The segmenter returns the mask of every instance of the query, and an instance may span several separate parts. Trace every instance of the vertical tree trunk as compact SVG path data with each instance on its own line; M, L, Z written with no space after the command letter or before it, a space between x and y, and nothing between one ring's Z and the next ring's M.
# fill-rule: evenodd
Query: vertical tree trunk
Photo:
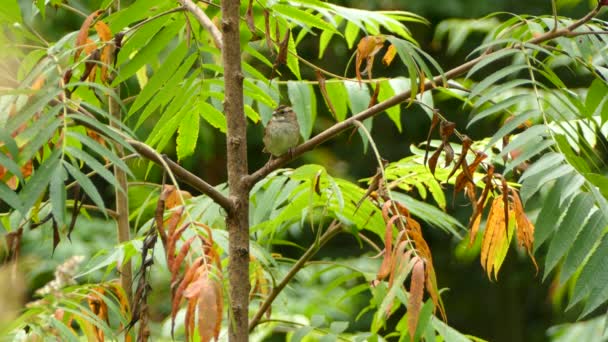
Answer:
M229 189L229 195L232 202L232 207L228 214L226 221L229 234L229 267L230 301L229 340L233 342L248 341L248 304L250 287L248 271L249 267L249 224L248 220L249 204L249 190L247 185L244 181L248 171L246 127L247 123L243 108L243 76L241 68L239 20L240 0L223 0L222 4L223 58L225 85L225 94L224 109L227 120L227 164Z

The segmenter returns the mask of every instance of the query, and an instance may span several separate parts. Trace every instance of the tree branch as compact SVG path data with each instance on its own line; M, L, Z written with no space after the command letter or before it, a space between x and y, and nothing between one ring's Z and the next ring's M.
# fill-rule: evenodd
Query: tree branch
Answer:
M127 142L143 157L157 164L162 166L166 164L174 175L179 179L188 184L209 197L226 211L230 211L232 204L228 197L224 195L211 185L168 158L164 158L152 148L144 143L132 139L128 139Z
M293 149L292 153L286 154L278 158L272 159L265 165L247 177L244 181L250 186L252 186L261 179L304 153L313 149L317 146L339 134L354 125L356 121L361 121L379 114L389 108L406 101L411 97L411 89L398 94L363 111L341 122L337 123L323 131L309 140ZM575 29L583 25L597 15L601 6L599 5L583 17L570 25L562 29L549 31L537 37L520 44L517 48L531 44L536 45L553 39L559 37L567 37L571 35ZM422 88L427 91L440 86L444 86L444 80L449 80L464 74L477 64L500 50L485 54L467 62L448 71L443 75L436 76L431 80L426 80Z
M306 264L316 253L319 249L341 231L341 223L335 220L332 223L320 238L318 243L313 243L297 261L288 272L278 285L273 288L271 292L261 305L249 324L249 331L251 332L259 323L263 315L269 308L278 295L292 279L296 275L299 270L303 268Z
M197 20L211 35L213 39L216 46L221 50L223 50L222 34L218 28L214 24L211 20L205 13L203 10L190 0L178 0L183 7L191 13Z

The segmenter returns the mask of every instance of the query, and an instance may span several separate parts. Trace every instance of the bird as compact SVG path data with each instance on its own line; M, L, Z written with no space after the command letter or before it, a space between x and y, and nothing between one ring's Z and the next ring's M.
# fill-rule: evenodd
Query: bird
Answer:
M280 156L287 152L290 152L298 143L300 139L300 129L296 113L292 108L286 105L279 105L273 112L272 117L266 126L264 131L263 142L265 146L264 152L269 153L273 156L276 157Z

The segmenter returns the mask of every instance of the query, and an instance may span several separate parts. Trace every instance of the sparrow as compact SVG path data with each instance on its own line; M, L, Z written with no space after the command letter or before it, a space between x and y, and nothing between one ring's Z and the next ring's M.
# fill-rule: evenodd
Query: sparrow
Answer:
M270 153L274 156L277 157L289 151L298 144L300 137L300 129L296 114L291 107L285 105L281 105L275 109L270 120L265 128L263 139L264 145L265 145L264 152Z

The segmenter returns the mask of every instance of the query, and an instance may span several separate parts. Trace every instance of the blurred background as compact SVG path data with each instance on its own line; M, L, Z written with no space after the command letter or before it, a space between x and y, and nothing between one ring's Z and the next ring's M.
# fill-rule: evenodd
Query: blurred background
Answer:
M547 331L551 326L576 319L577 312L564 312L557 299L552 297L551 276L544 283L526 257L510 250L497 283L489 281L479 263L477 254L467 251L460 242L444 232L424 226L425 236L432 250L440 288L450 289L442 293L450 325L464 333L480 337L489 341L549 341ZM405 10L421 15L430 21L430 25L414 24L408 25L423 49L428 52L447 70L462 63L470 51L479 45L485 36L483 32L469 34L459 50L447 52L447 40L434 40L435 27L447 19L481 18L493 12L506 12L537 15L552 13L550 0L495 0L489 1L467 0L436 1L420 0L371 0L367 1L334 1L340 5L377 10ZM52 237L50 230L38 230L25 233L23 253L33 255L27 280L31 289L38 288L51 279L54 267L70 255L77 254L89 256L99 249L112 244L115 239L107 234L114 229L101 221L94 221L85 234L83 229L75 231L71 243L63 241L52 256L49 247L47 256L40 253L40 243L51 245ZM325 166L331 175L355 181L375 174L375 159L369 151L364 156L359 136L346 133L305 155L289 166L294 167L307 163L316 163ZM430 122L429 117L420 109L402 107L402 133L385 115L375 119L372 133L383 157L391 162L410 155L410 147L425 141ZM225 148L224 136L203 122L195 155L181 161L182 165L215 185L226 181L224 156ZM322 60L317 60L318 46L314 38L309 36L297 47L301 56L336 74L344 74L347 63L353 52L344 42L336 38L331 41ZM465 130L468 113L457 101L435 98L435 105L465 133L475 139L491 135L498 127L498 122L486 122ZM81 18L68 11L49 9L46 14L48 20L35 22L36 28L50 40L58 39L67 32L78 30L82 22ZM255 169L266 163L268 156L261 153L263 125L250 125L250 169ZM320 256L347 257L360 247L356 240L348 240L327 246ZM571 3L567 0L560 2L559 14L572 17L582 16L591 6L587 1ZM376 61L374 77L394 77L403 74L403 66L396 63L387 68ZM466 223L471 210L462 199L448 206L448 213ZM323 102L318 102L319 114L313 132L318 132L334 123ZM88 14L99 6L101 0L81 1L68 0L68 4ZM565 76L563 79L573 85L584 84L585 80ZM313 70L302 68L303 78L315 80ZM298 250L286 249L279 251L286 256L297 256ZM154 169L147 179L151 181L159 181L159 173ZM176 161L173 145L165 152ZM151 127L152 123L138 132L141 138ZM304 246L307 236L297 236L299 242ZM31 8L31 1L21 1L25 8ZM347 75L354 76L352 64ZM446 198L452 198L451 193L446 188ZM141 176L147 165L141 165ZM112 190L108 188L106 194L110 197ZM267 76L269 71L260 66ZM156 299L163 300L162 293Z

